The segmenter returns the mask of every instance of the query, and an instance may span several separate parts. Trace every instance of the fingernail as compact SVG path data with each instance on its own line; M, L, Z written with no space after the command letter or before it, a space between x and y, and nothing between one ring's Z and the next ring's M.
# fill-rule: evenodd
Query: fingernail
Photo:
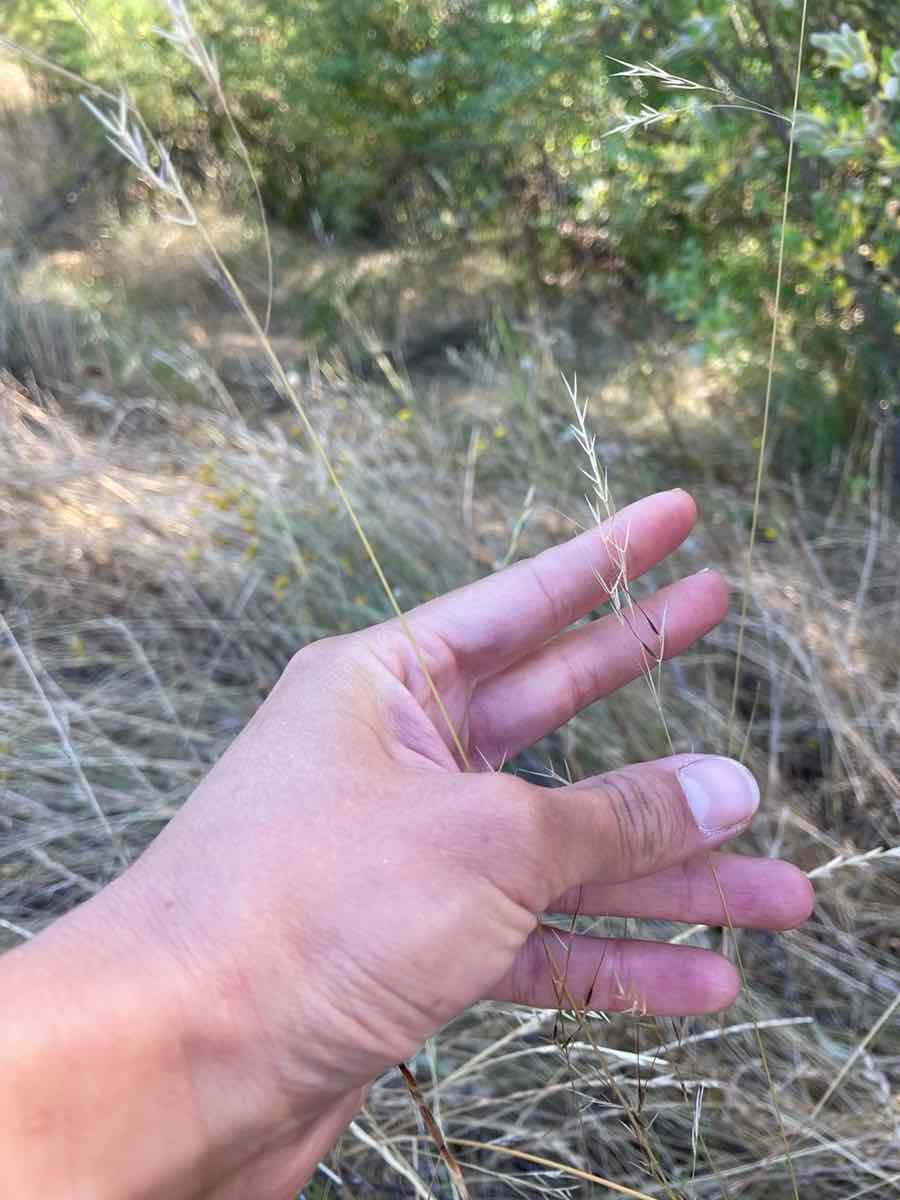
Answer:
M714 833L745 824L757 809L760 799L759 788L753 776L745 767L731 759L715 756L695 760L680 768L678 774L683 791L698 827L705 833Z

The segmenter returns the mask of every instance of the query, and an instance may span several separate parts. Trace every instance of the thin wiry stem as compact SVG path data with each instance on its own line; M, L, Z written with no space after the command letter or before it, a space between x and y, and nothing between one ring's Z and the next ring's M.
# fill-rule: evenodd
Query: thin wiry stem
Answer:
M65 756L88 803L123 865L127 865L127 859L86 775L63 722L49 698L29 657L20 645L4 616L0 613L0 631L8 641L18 662L28 678L46 713L58 737Z
M184 0L166 0L172 24L170 30L154 27L156 33L171 44L193 65L198 69L213 92L227 122L253 190L262 230L267 274L267 283L265 317L261 324L268 335L271 319L274 293L274 268L270 234L259 180L244 140L239 131L223 86L215 54L207 48L197 33Z
M8 53L69 81L89 91L93 95L118 104L118 98L116 94L88 80L84 77L61 66L7 37L0 35L0 48Z
M607 522L611 531L604 537L607 553L614 570L613 578L608 581L595 572L598 582L605 591L614 614L641 646L641 671L648 685L670 752L674 754L674 744L662 704L662 670L665 648L666 609L658 625L634 598L629 587L627 564L629 529L620 536L614 528L616 511L606 468L600 464L597 452L596 436L587 427L587 401L581 404L578 398L577 377L570 383L563 375L563 381L575 410L576 420L570 427L573 437L587 459L587 466L581 469L590 484L590 494L584 498L595 524L601 528ZM637 630L638 618L643 619L655 639L655 645L650 646Z
M862 1053L889 1020L900 1005L900 993L898 993L890 1003L844 1063L842 1067L824 1094L818 1102L807 1120L807 1125L812 1126L823 1109L828 1103L841 1085L849 1072Z
M398 1068L425 1127L438 1152L440 1159L446 1166L454 1191L460 1200L470 1200L470 1195L458 1162L448 1147L442 1131L431 1109L425 1099L412 1073L406 1065L401 1063Z
M115 99L117 107L114 113L104 113L88 100L84 101L106 130L111 144L139 169L151 184L175 201L181 213L170 219L196 229L269 363L280 387L297 413L303 428L335 489L402 631L410 645L416 664L424 679L459 760L466 770L470 765L469 756L439 692L407 618L400 606L375 550L320 438L266 331L193 206L164 147L152 138L149 149L140 128L146 129L146 123L137 114L137 123L128 119L134 110L123 93ZM154 167L148 150L155 152L159 165ZM66 77L84 82L70 72L62 72ZM43 65L57 69L45 61Z
M224 261L205 226L194 213L196 228L237 301L242 313L264 352L281 386L295 410L308 437L323 465L333 485L370 562L380 585L411 647L417 666L421 672L462 764L468 769L469 758L420 649L409 622L398 601L372 544L326 450L272 344L242 290Z
M789 141L779 240L775 294L761 437L756 476L751 532L746 561L729 725L729 754L733 747L737 700L740 682L740 671L752 578L753 549L755 544L762 484L765 462L776 353L778 341L788 212L790 203L795 131L799 102L808 1L803 0L792 109L789 121L791 135ZM741 980L751 1005L755 1037L771 1103L784 1147L794 1200L799 1200L798 1183L786 1128L778 1102L773 1078L759 1028L758 1016L750 991L726 898L711 856L707 856L707 862L720 897L727 926L733 937L736 962ZM710 92L725 96L725 103L715 106L743 108L765 115L782 117L772 109L671 74L651 63L640 66L621 61L626 69L618 74L630 78L648 78L671 90ZM689 107L666 113L643 104L641 114L628 119L613 132L620 132L656 123L670 116L676 117L690 111ZM652 671L646 671L656 704L668 736L661 702Z
M801 84L808 1L803 0L790 124L790 132L782 206L773 313L767 370L767 377L755 484L750 536L745 565L729 723L728 747L731 752L734 740L737 702L740 684L740 674L752 579L753 554L756 541L761 493L764 474L776 355L780 328L781 299L784 269L787 222L790 203L795 140L794 135L799 105L799 92Z
M451 1138L447 1141L454 1145L496 1153L552 1169L570 1177L599 1185L619 1195L640 1200L655 1200L646 1193L638 1191L568 1164L494 1142L486 1143L472 1139L458 1138Z
M761 437L757 468L750 538L747 552L729 722L728 749L732 753L742 652L749 607L749 596L752 579L753 550L755 543L766 449L779 324L787 219L790 200L794 142L793 132L798 109L808 0L804 0L801 16L801 24L784 193L783 197L775 296ZM791 1182L794 1200L800 1200L798 1180L786 1128L777 1097L774 1081L760 1031L759 1017L748 983L738 943L722 885L712 859L707 856L709 868L719 894L733 943L737 968L751 1007L754 1034L773 1110L785 1150L785 1159Z
M690 104L679 107L661 110L642 102L639 113L627 115L621 123L601 136L606 138L638 128L645 128L663 121L694 115L698 112L725 109L745 111L791 123L791 118L764 104L719 88L701 84L684 77L677 76L650 62L640 65L614 58L610 60L626 68L613 74L614 78L648 79L667 90L706 94L724 98L714 103Z
M739 946L735 928L726 899L725 893L711 855L707 855L707 863L721 902L728 930L731 935L735 956L735 962L751 1011L753 1032L765 1078L771 1104L785 1151L785 1161L789 1172L794 1200L800 1200L798 1181L786 1127L778 1101L773 1077L761 1033L759 1014L748 980Z

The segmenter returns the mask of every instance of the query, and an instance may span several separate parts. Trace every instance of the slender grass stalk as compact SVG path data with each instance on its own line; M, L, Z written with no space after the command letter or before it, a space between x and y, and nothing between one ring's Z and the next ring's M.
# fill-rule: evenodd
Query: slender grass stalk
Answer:
M779 237L775 291L760 445L756 472L751 530L745 565L737 648L729 719L728 750L733 751L741 666L752 580L753 556L757 533L762 484L764 476L777 347L779 337L787 223L791 194L795 128L799 104L808 2L803 0L801 15L788 148ZM723 888L711 857L707 856L708 865L720 897L727 926L733 937L736 963L754 1018L753 1027L772 1107L784 1146L794 1199L799 1200L798 1184L786 1128L778 1102L773 1078L759 1029L759 1023ZM641 67L622 61L626 69L618 74L630 78L650 78L672 90L717 92L649 64ZM580 411L573 389L569 390L580 418L576 436L589 461L589 468L585 471L601 501L608 495L608 481L596 462L594 443L585 433L584 411ZM674 750L663 710L660 685L663 655L662 638L659 634L659 647L655 653L652 667L645 647L645 674L670 747ZM607 135L653 124L670 116L677 116L690 110L677 110L673 113L660 112L645 105L638 116L630 118ZM729 104L709 107L748 107L763 115L781 116L765 106ZM623 556L623 574L616 591L622 590L629 596ZM613 608L620 612L621 605L613 602ZM596 507L589 501L593 514Z
M105 115L94 103L84 100L85 105L107 131L110 143L143 173L151 184L179 205L183 215L172 219L195 229L216 266L273 372L278 384L299 417L300 423L340 500L401 629L407 640L459 760L466 769L470 767L469 757L409 624L370 539L326 449L263 325L187 194L167 152L156 140L125 95L116 97L118 113ZM161 164L157 167L152 166L141 129ZM88 83L69 71L61 71L67 79ZM139 126L127 126L127 114L135 114ZM37 59L50 70L62 70L44 59ZM96 95L110 97L109 92L92 88ZM17 48L16 43L5 41L7 48ZM234 134L241 139L235 125Z
M573 996L567 980L568 950L561 970L549 948L547 940L548 927L542 923L540 927L542 944L557 1000L557 1007L560 1014L570 1013L594 1052L604 1066L608 1084L624 1114L646 1159L649 1170L656 1178L669 1200L680 1200L678 1193L668 1180L646 1130L639 1110L633 1107L613 1074L606 1066L606 1057L590 1026L586 1004L579 1004Z
M776 358L779 337L787 223L791 197L796 125L799 103L799 92L801 83L808 7L808 0L803 0L801 12L790 126L778 248L775 291L767 368L767 375L755 483L750 536L746 556L729 722L728 744L730 753L734 744L737 702L740 684L740 676L752 578L753 556L757 536L760 501L765 468Z
M82 76L65 68L49 59L5 36L0 33L0 48L14 57L27 62L76 85L81 89L87 90L90 94L115 104L119 103L119 96Z
M674 754L674 746L662 703L662 667L664 659L666 613L658 624L633 597L629 584L627 564L629 530L617 531L615 527L616 508L605 467L601 465L597 454L596 437L587 427L587 402L579 403L577 377L570 383L563 375L563 382L577 417L569 429L588 462L581 472L589 481L590 491L584 500L597 527L602 528L608 523L610 532L604 537L606 551L615 572L611 580L604 579L595 571L597 581L606 593L608 601L618 621L625 626L641 647L642 673L648 685L670 752ZM649 629L655 644L650 644L638 630L639 617Z
M197 231L232 292L246 321L264 352L285 394L294 408L309 439L341 501L380 585L411 647L416 663L424 678L462 765L467 769L470 765L469 758L425 660L405 613L401 608L376 552L321 440L300 398L270 340L243 291L225 262L203 222L194 213Z
M751 1010L753 1032L765 1078L771 1105L785 1150L785 1160L789 1173L794 1200L800 1200L799 1187L788 1134L777 1096L774 1080L760 1030L761 1022L740 951L735 927L731 917L722 885L711 856L707 856L707 862L722 904L727 927L731 935L734 948L735 960L744 992Z
M576 1179L601 1186L619 1195L639 1200L656 1200L646 1193L628 1187L562 1162L496 1143L487 1143L473 1139L457 1138L449 1138L449 1142L454 1145L496 1153L549 1168Z
M606 540L606 550L617 572L611 584L597 578L605 588L614 614L640 645L642 673L649 689L670 753L675 754L675 747L666 717L662 694L662 669L665 652L665 617L657 624L634 598L630 590L627 567L628 530L620 536L614 528L615 507L610 490L607 471L598 460L595 436L587 428L587 403L579 404L576 381L571 385L563 379L574 408L577 422L570 427L576 441L587 459L587 466L581 470L590 483L591 494L584 499L597 526L608 520L612 531ZM640 1140L649 1164L668 1194L673 1195L656 1157L644 1135L639 1111L632 1111L620 1089L616 1089L618 1098ZM693 1135L694 1144L700 1146L724 1194L726 1189L700 1130ZM652 632L656 645L649 645L637 629L636 621L638 613ZM557 991L561 1001L567 994L565 967L558 975ZM553 960L545 941L544 949L553 970ZM585 1023L586 1034L591 1041L593 1036ZM727 915L727 904L722 893L723 907ZM715 877L712 860L707 860Z
M814 1108L808 1119L807 1124L811 1126L839 1088L857 1060L900 1006L900 993L898 993L872 1026L847 1059L838 1073Z
M448 1171L454 1189L461 1200L470 1200L470 1195L459 1165L455 1157L449 1148L435 1116L425 1099L412 1073L405 1064L399 1064L398 1069L401 1075L426 1129Z
M760 442L755 481L750 536L746 555L729 721L728 748L730 754L735 740L737 702L739 693L742 659L752 582L753 556L757 535L761 494L765 468L776 358L780 329L781 301L784 271L786 235L791 194L796 125L803 63L808 4L808 0L803 0L801 11L788 148L779 237L775 291ZM721 898L734 944L736 963L754 1015L754 1032L773 1110L785 1148L786 1162L790 1177L794 1200L799 1200L799 1186L787 1132L777 1097L774 1082L760 1032L753 994L747 987L746 975L722 887L714 866L710 859L710 869Z
M245 142L239 131L223 86L215 55L211 53L196 32L184 0L165 0L172 22L170 31L155 26L155 32L181 52L201 73L212 90L228 125L244 168L251 183L259 216L263 238L267 277L265 316L262 324L265 334L269 333L274 293L274 268L270 233L259 180Z
M84 87L97 97L114 101L118 108L114 114L106 114L90 101L84 102L106 130L111 144L145 175L150 184L171 198L185 215L172 217L178 222L195 228L226 283L240 311L271 367L280 387L294 409L313 448L334 487L401 629L410 645L417 667L421 672L459 760L465 770L470 768L469 756L440 694L407 618L400 606L376 552L321 440L263 325L257 316L245 293L224 260L209 231L192 204L165 149L153 138L141 116L123 93L117 97L80 76L36 55L7 38L0 38L0 46L44 68ZM148 143L158 156L159 166L151 164L147 149ZM132 115L139 124L128 126L128 115ZM240 135L235 126L234 131L240 141Z
M0 613L0 632L8 641L18 662L25 673L44 709L46 714L58 737L65 756L71 767L80 788L114 850L122 866L128 866L128 860L90 783L85 774L64 723L49 698L29 657L19 643L4 616Z

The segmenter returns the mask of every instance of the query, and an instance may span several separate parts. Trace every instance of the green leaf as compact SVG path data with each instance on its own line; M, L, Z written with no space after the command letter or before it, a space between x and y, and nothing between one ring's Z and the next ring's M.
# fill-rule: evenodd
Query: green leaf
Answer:
M826 56L825 67L839 70L843 81L851 86L857 86L874 81L878 74L877 66L868 41L868 36L865 30L855 30L846 22L841 24L839 33L815 33L810 36L810 41L812 45L824 51Z

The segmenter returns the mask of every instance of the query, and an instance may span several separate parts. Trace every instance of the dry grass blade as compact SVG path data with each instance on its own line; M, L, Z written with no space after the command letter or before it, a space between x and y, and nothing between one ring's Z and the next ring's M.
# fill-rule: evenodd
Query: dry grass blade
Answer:
M425 1185L411 1165L391 1146L382 1139L375 1138L362 1127L357 1120L349 1125L349 1132L360 1142L372 1150L387 1163L390 1168L395 1171L410 1183L420 1200L432 1200L432 1189Z
M31 661L22 648L2 614L0 614L0 631L10 643L16 658L38 697L55 732L80 788L110 843L114 847L122 866L128 864L107 817L86 775L64 724L50 700Z
M481 1142L473 1139L451 1138L450 1142L455 1145L492 1152L518 1159L555 1170L572 1178L599 1185L616 1194L638 1200L655 1200L645 1193L614 1182L592 1173L564 1163L528 1152L499 1144Z
M468 769L468 754L442 699L416 639L356 510L289 374L286 370L268 334L189 197L166 149L148 132L149 148L142 131L148 128L138 113L137 122L130 119L131 108L123 92L116 111L106 114L89 100L83 101L105 129L112 145L139 170L150 185L174 202L178 211L171 219L195 228L268 362L279 387L292 405L348 516L387 600L412 650L416 663L431 694L461 764ZM194 32L185 5L177 0L176 5L179 23L178 43L184 46L190 62L201 56L205 75L222 92L214 61L204 49L200 52L196 46L202 45ZM242 148L242 159L250 160L238 130L232 121L232 131ZM158 165L151 163L150 148L156 154Z
M84 102L106 130L111 144L143 174L148 183L175 202L183 215L173 215L170 220L195 227L265 356L280 387L294 409L348 516L387 600L397 619L434 701L461 764L469 768L468 754L440 695L410 626L383 569L382 565L340 477L263 325L259 321L246 295L221 255L213 238L193 207L166 149L151 137L151 146L158 159L157 167L151 163L142 129L148 128L138 114L136 123L129 120L130 106L124 94L119 94L115 113L105 113L89 100ZM109 93L95 87L81 77L23 49L7 38L2 44L11 51L37 63L45 69L80 83L95 95L112 98Z
M442 1132L414 1077L405 1064L398 1064L398 1068L426 1129L448 1171L454 1190L461 1200L470 1200L469 1192L458 1163L449 1148Z
M743 584L729 724L729 753L734 743L737 706L740 683L740 674L752 581L753 556L757 535L761 495L765 468L777 349L781 327L781 305L788 217L790 204L795 143L794 134L796 127L803 62L808 5L808 0L803 0L801 12L793 96L779 238L771 331L767 368L767 373L749 540L747 551Z
M782 205L772 323L767 370L767 375L749 541L747 552L740 613L729 724L728 749L733 749L742 658L752 581L753 555L757 533L762 486L764 476L776 356L780 329L781 303L788 215L790 203L796 126L803 62L808 0L803 0L801 11L786 169ZM757 1027L756 1037L773 1107L784 1146L794 1199L799 1200L799 1187L786 1130L777 1099L774 1083L763 1043ZM724 895L715 870L711 867L712 872L727 915ZM738 948L735 940L738 966L745 986L746 979ZM729 916L729 928L733 931Z
M835 1094L859 1058L900 1006L900 993L898 993L848 1057L845 1063L814 1108L807 1121L807 1125L812 1125L819 1115Z

